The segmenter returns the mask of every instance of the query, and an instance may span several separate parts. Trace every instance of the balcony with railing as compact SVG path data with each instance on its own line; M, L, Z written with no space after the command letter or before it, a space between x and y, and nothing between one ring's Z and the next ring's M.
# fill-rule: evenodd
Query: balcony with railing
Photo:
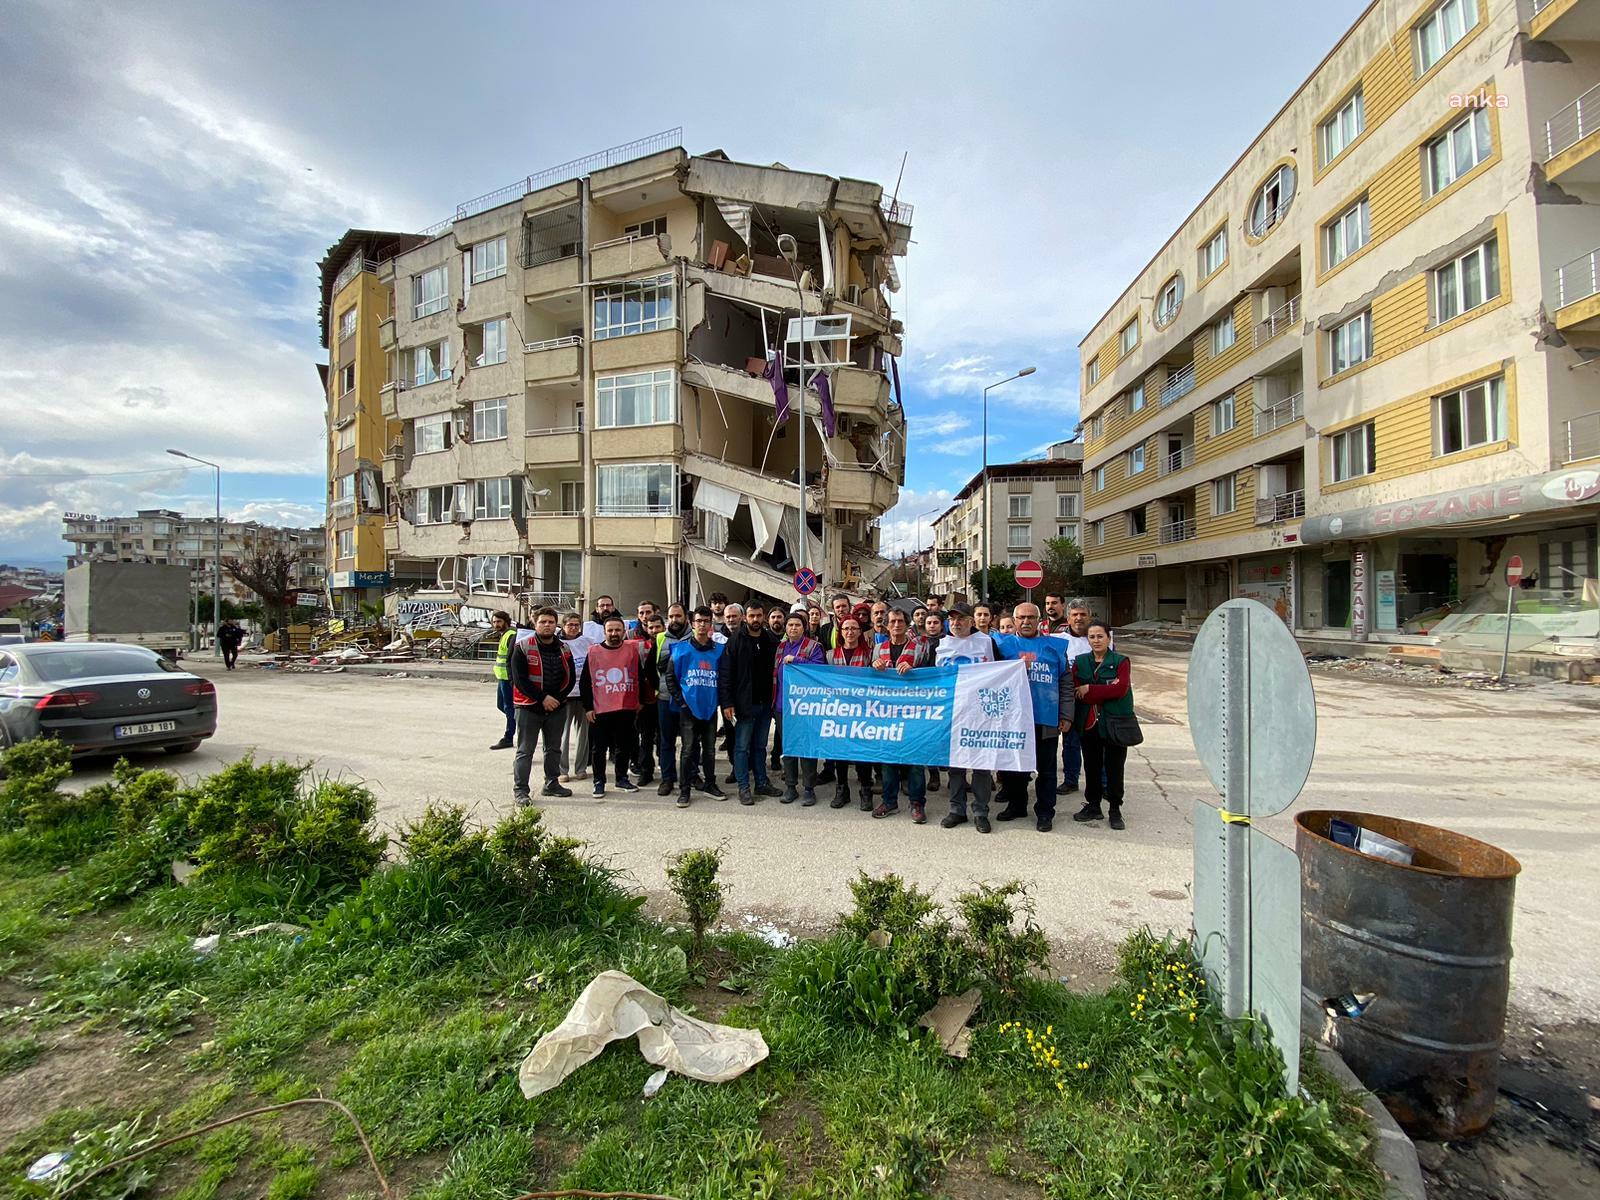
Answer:
M1596 84L1572 102L1554 114L1545 122L1544 139L1544 160L1547 164L1582 141L1600 127L1600 84ZM1574 165L1566 162L1562 167Z
M1162 407L1170 406L1195 389L1196 383L1194 363L1191 361L1169 375L1161 390L1160 403Z
M1600 457L1600 411L1595 411L1565 421L1564 457L1563 465L1592 458Z
M1305 511L1305 494L1303 489L1271 496L1257 497L1255 504L1255 523L1259 525L1274 524L1302 518Z
M1192 466L1195 460L1195 445L1191 442L1174 451L1162 455L1159 460L1159 474L1163 476L1175 474Z
M1164 545L1177 543L1194 539L1197 533L1197 522L1195 518L1186 518L1162 524L1159 529L1159 543Z
M574 334L524 343L524 380L527 385L574 377L580 373L583 336Z
M1258 349L1280 336L1298 324L1300 316L1300 296L1295 296L1269 314L1254 326L1254 346Z
M1557 268L1556 288L1558 309L1571 305L1600 293L1600 247Z
M1285 217L1293 202L1292 194L1270 209L1266 209L1259 213L1253 213L1247 219L1247 229L1251 238L1261 239Z
M1303 392L1298 392L1265 408L1257 408L1255 412L1255 436L1260 437L1291 424L1303 418L1303 409L1304 399Z

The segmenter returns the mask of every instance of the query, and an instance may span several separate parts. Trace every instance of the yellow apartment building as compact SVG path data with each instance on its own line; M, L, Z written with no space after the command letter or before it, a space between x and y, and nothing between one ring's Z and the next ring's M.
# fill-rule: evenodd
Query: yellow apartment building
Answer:
M1405 643L1503 632L1508 559L1521 557L1527 578L1516 596L1518 644L1593 648L1596 631L1596 537L1600 487L1600 0L1376 0L1112 305L1080 345L1086 572L1098 577L1117 623L1150 620L1195 624L1230 596L1258 597L1305 637Z

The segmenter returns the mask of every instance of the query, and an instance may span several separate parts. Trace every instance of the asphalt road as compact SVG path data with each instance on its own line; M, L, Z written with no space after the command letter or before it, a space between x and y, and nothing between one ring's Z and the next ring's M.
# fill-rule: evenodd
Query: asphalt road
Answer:
M930 795L930 824L915 828L905 814L878 822L855 810L785 806L769 799L749 808L700 797L683 812L653 790L595 801L579 781L573 798L541 801L554 828L584 839L655 896L665 893L664 858L678 849L726 841L731 920L754 913L803 926L823 925L848 904L847 882L859 871L900 873L946 896L976 880L1033 880L1040 923L1068 951L1090 966L1105 965L1110 945L1142 924L1183 930L1189 923L1193 801L1217 799L1196 758L1185 722L1185 654L1179 649L1128 644L1147 741L1129 758L1125 833L1070 821L1077 797L1064 797L1055 831L1041 835L1029 821L998 826L990 836L937 827L948 793ZM1600 872L1600 816L1594 770L1600 761L1600 695L1592 688L1547 684L1511 692L1474 691L1316 673L1320 742L1309 782L1295 808L1261 826L1291 845L1295 810L1329 807L1373 811L1444 826L1500 846L1521 861L1514 935L1513 1000L1554 1020L1592 1016L1600 1002L1600 921L1593 882ZM317 770L360 778L379 796L383 823L392 827L436 799L465 805L486 821L509 810L511 754L487 749L502 728L490 683L332 674L284 674L243 667L232 674L202 666L218 683L222 721L217 735L191 757L149 761L206 773L244 754L314 762ZM93 781L109 770L97 764L79 774Z

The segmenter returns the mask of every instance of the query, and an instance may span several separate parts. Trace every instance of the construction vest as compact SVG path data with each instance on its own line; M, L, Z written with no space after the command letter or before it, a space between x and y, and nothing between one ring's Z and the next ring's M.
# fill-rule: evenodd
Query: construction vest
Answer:
M499 643L494 665L494 674L496 679L500 681L506 681L510 680L509 665L509 657L515 640L516 628L506 630Z

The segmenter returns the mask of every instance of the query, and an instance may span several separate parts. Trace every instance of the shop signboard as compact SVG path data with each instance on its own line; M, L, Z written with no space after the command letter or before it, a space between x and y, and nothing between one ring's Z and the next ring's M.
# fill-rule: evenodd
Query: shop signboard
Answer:
M1582 504L1600 502L1600 470L1573 467L1563 471L1483 485L1334 514L1306 517L1300 530L1303 543L1309 545L1342 540L1354 540L1389 533L1497 521L1516 514L1554 511Z
M1375 572L1376 602L1376 626L1379 630L1394 631L1398 629L1397 614L1396 573L1393 569Z
M1356 548L1352 555L1351 582L1351 613L1353 638L1357 641L1365 640L1368 633L1368 613L1367 602L1368 580L1368 552L1365 546Z

